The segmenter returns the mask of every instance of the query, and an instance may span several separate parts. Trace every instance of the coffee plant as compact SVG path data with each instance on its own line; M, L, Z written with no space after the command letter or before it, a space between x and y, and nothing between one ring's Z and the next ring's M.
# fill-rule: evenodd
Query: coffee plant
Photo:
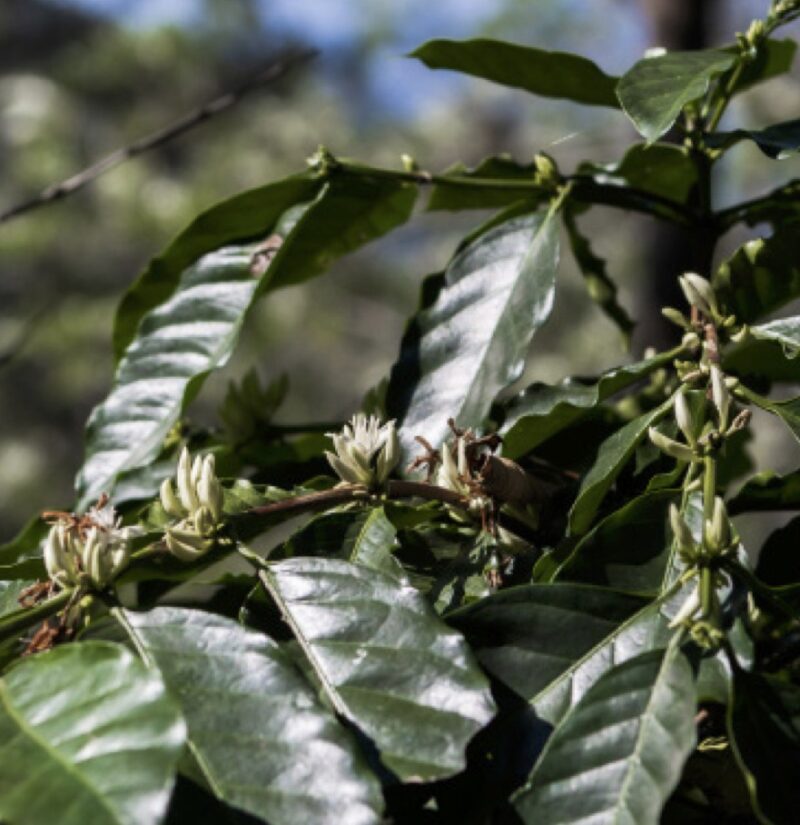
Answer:
M622 110L642 137L613 166L586 162L569 173L543 153L524 165L502 156L432 175L407 157L396 170L363 166L320 149L302 173L237 195L201 214L133 283L116 311L114 387L89 418L74 512L46 511L0 551L0 820L11 825L189 822L360 823L795 823L800 815L800 515L770 534L762 548L743 548L732 516L800 508L800 472L748 474L753 409L775 416L800 440L800 398L787 397L786 384L800 381L800 317L775 317L777 309L800 296L800 183L791 181L763 196L719 210L710 197L716 162L739 141L753 142L770 163L800 148L800 121L720 132L719 123L732 97L790 69L796 43L775 34L800 15L798 0L779 0L728 47L683 53L655 52L614 78L583 57L487 40L427 42L413 54L429 67L460 71L540 95ZM272 422L287 389L282 378L264 388L254 373L229 388L217 428L201 428L184 415L208 375L229 361L250 308L274 290L320 275L338 258L410 221L424 193L427 210L493 210L493 217L464 239L444 271L427 277L389 377L338 427ZM597 376L516 390L533 337L551 313L563 234L600 309L628 334L634 323L618 301L615 284L578 225L582 214L599 205L682 226L696 253L696 270L679 275L684 302L662 310L675 327L674 346ZM717 241L734 226L755 236L714 268Z

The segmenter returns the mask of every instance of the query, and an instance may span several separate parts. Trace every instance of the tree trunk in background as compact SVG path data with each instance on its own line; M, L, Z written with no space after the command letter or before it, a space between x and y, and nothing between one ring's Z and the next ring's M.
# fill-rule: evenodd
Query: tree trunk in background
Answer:
M683 308L684 300L677 284L677 275L692 270L708 276L711 262L708 241L703 232L695 232L663 222L648 225L645 259L648 283L643 295L640 317L648 319L646 340L639 339L640 346L655 346L661 348L675 343L678 329L660 316L660 307L671 306ZM662 46L670 50L694 50L708 47L718 5L717 0L640 0L649 25L649 40L653 46Z

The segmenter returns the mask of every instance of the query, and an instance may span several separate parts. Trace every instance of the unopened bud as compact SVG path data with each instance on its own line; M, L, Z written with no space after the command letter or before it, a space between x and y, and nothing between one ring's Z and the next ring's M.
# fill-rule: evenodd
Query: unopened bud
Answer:
M689 462L696 460L696 457L690 447L674 440L666 436L653 427L648 428L648 435L652 443L660 450L666 454L680 461Z
M208 510L215 523L220 521L222 517L223 499L222 488L215 474L215 464L213 455L209 454L204 458L197 488L197 494L200 505Z
M685 328L690 327L690 321L684 314L677 309L672 307L663 307L660 312L666 319L680 327Z
M706 521L705 527L706 541L710 549L714 550L718 552L727 548L731 543L731 532L730 523L725 505L721 497L717 496L715 499L711 521Z
M718 412L719 424L719 430L724 431L727 426L731 401L731 397L722 372L717 365L712 364L710 373L711 381L712 399Z
M694 540L691 531L682 516L678 507L674 503L670 505L669 514L671 527L676 540L678 544L681 548L692 548L694 545Z
M175 493L170 479L165 479L162 483L159 494L161 503L164 510L168 515L174 518L182 518L186 513Z
M190 513L197 509L199 503L192 477L192 464L188 449L184 447L179 458L177 473L177 485L180 502L184 509Z
M695 273L686 273L679 278L679 283L689 304L695 307L706 315L712 317L718 315L716 297L710 283L706 279Z
M674 405L675 418L679 428L683 434L690 446L695 447L696 441L694 430L694 423L690 408L684 392L679 392L675 394Z

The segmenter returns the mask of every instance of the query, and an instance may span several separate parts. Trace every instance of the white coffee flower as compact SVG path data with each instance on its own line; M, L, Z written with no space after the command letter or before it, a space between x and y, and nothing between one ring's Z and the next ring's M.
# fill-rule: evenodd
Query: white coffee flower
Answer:
M208 453L205 457L198 455L192 460L188 450L184 447L179 458L176 477L177 495L171 479L165 479L160 488L160 501L165 512L179 522L166 528L164 539L167 549L181 561L192 561L204 555L213 545L213 535L223 516L223 494L222 487L216 475L214 456Z
M110 502L104 501L91 508L84 516L64 514L51 528L44 546L44 563L50 578L59 588L76 587L88 582L95 588L102 589L112 582L127 565L130 559L132 539L143 532L140 527L122 527L120 519Z
M326 452L326 456L332 468L344 483L361 484L371 487L381 487L400 460L400 448L394 419L382 425L377 416L369 416L359 413L354 416L349 424L345 425L341 433L327 433L332 439L335 452Z

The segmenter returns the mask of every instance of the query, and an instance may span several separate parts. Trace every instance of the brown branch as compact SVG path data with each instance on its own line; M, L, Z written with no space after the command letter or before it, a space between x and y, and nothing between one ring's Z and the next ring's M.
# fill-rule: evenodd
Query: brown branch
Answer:
M137 140L125 147L118 149L87 168L65 180L49 186L35 196L0 213L0 224L38 208L53 203L75 193L104 174L130 159L164 145L208 120L232 108L250 93L276 81L284 76L293 68L308 61L315 55L314 51L305 50L288 54L272 63L238 87L225 93L182 117L173 123Z

